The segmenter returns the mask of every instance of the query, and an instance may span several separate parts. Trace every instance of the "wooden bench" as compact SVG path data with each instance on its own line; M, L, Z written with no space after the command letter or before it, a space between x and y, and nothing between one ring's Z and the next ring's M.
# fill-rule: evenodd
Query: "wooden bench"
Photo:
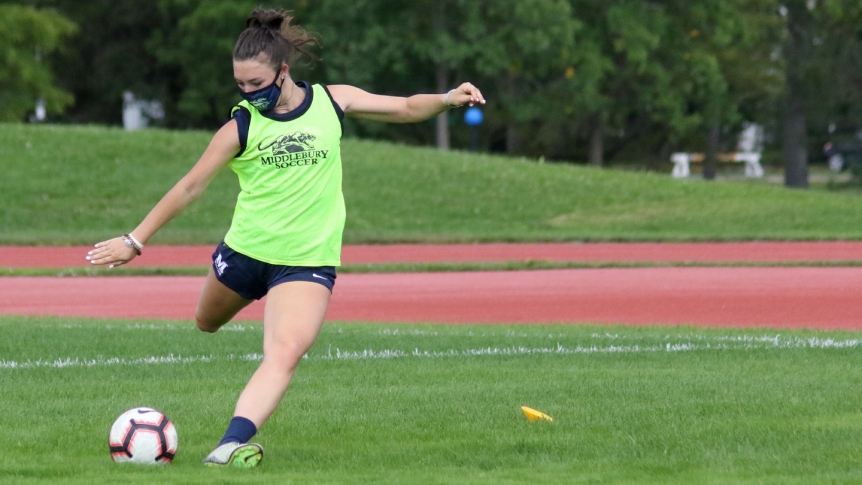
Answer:
M740 152L734 153L718 154L718 162L733 162L745 164L745 177L759 178L764 176L764 171L761 162L762 154L758 152ZM672 177L677 178L685 178L690 176L691 172L690 167L692 163L702 163L706 156L702 153L674 153L670 160L675 164L672 173Z

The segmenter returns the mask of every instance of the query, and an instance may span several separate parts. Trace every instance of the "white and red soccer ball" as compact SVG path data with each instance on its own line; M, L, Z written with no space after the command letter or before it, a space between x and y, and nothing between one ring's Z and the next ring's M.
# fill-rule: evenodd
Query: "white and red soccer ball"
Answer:
M119 463L160 464L171 464L177 450L178 440L176 429L169 419L163 413L151 408L136 408L125 412L112 425L109 436L109 444L111 455L114 461Z

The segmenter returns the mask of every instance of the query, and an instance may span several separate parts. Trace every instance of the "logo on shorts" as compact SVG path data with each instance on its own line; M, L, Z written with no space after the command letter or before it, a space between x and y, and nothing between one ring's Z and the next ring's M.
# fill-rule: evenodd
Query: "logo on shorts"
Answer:
M261 153L271 149L272 156L261 156L261 165L270 166L280 169L316 165L328 158L329 150L316 150L314 144L317 138L312 134L296 132L277 137L273 141L260 143L257 148Z
M329 281L329 279L323 276L321 276L315 273L312 273L312 276L316 278L322 279L328 281Z
M222 260L222 255L219 253L214 263L216 271L217 271L219 276L222 276L225 270L228 266L229 265Z

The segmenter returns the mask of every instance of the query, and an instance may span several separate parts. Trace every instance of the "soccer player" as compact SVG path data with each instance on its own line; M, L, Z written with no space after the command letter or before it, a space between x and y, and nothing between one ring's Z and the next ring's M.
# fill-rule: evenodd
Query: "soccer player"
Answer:
M315 59L308 49L318 41L292 21L289 11L259 9L247 20L247 28L238 38L233 53L234 76L243 101L233 109L232 118L217 132L197 163L161 200L131 233L98 243L86 257L93 265L123 265L139 255L149 238L198 198L219 170L227 164L238 174L241 190L230 229L213 254L213 264L205 281L195 315L197 327L206 332L215 332L255 299L268 295L264 312L263 360L240 395L224 438L204 460L206 465L255 467L263 457L262 446L249 442L278 406L300 361L316 339L322 325L339 266L345 210L341 186L341 122L345 116L382 122L407 123L427 120L453 107L486 103L479 90L467 82L445 94L415 95L407 98L376 95L348 85L312 85L291 79L290 67L302 57Z

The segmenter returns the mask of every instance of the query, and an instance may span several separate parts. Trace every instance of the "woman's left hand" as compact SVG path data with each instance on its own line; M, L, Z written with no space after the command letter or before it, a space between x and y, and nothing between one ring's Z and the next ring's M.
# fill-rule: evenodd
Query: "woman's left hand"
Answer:
M459 107L468 104L473 107L476 104L484 104L486 102L479 89L474 86L470 83L464 83L451 91L447 96L447 102L450 106Z

